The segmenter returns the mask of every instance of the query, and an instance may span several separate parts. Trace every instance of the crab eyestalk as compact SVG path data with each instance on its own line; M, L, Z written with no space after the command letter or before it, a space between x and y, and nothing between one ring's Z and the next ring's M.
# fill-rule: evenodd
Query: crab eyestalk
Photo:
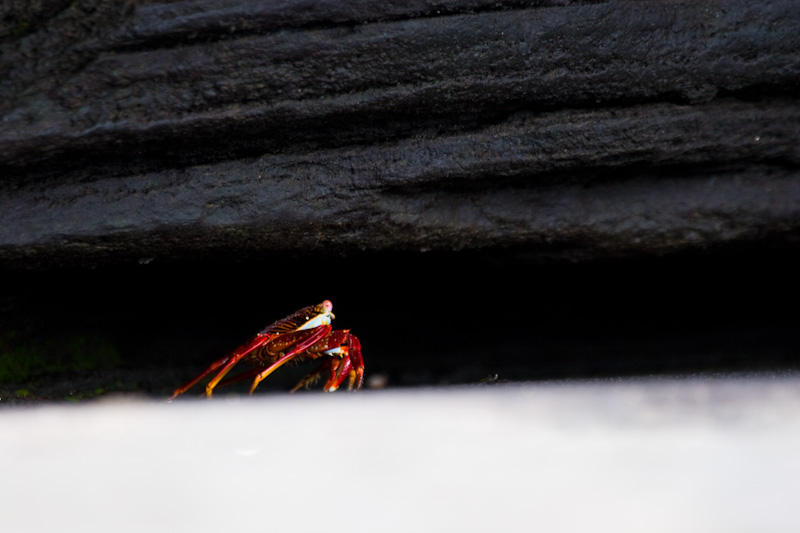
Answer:
M315 316L314 316L301 326L297 328L298 331L305 330L327 325L330 325L331 321L335 316L332 312L332 303L330 300L326 300L314 308Z

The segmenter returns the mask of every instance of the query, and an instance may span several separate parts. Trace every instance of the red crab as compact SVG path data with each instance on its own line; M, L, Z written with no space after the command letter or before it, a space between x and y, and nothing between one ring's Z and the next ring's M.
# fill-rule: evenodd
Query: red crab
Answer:
M270 324L249 341L227 356L214 362L202 373L186 385L176 390L169 400L185 392L213 372L218 372L206 386L206 396L211 397L214 387L254 377L250 390L251 395L262 380L289 360L307 360L327 356L313 372L304 378L293 388L292 392L315 381L320 374L326 371L330 374L323 389L327 391L335 391L348 378L348 390L360 389L363 383L364 367L359 339L347 330L332 331L331 319L335 318L330 300L325 300L320 304L303 308L285 318ZM243 359L256 368L219 383L233 367Z

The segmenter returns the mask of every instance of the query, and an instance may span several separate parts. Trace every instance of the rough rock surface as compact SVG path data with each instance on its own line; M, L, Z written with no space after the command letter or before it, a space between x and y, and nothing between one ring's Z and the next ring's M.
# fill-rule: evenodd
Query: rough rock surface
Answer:
M755 240L793 244L800 228L800 16L792 0L744 1L605 2L445 0L430 2L237 1L123 2L44 0L5 8L0 15L0 256L3 266L101 263L145 257L177 258L235 250L240 256L269 252L345 253L361 250L455 250L516 247L566 258L663 252Z

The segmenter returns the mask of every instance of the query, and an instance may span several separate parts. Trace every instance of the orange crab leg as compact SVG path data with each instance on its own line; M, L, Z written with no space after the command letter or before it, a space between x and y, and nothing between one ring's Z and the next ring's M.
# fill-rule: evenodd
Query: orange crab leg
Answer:
M229 357L225 357L211 364L210 367L193 380L187 384L180 388L176 389L172 395L167 401L168 402L173 401L178 395L182 394L191 388L196 384L221 366L228 362Z
M303 352L316 343L330 334L332 329L331 325L325 325L315 328L313 331L306 339L296 344L293 348L267 368L258 374L251 385L250 394L252 394L260 382L262 381L278 368L287 362Z
M253 368L229 378L222 380L217 386L217 388L221 387L225 387L229 385L255 377L261 370L261 368Z
M251 352L262 346L270 340L270 336L258 335L248 343L239 348L220 371L206 386L206 396L211 399L212 395L212 391L216 386L233 367L236 364Z
M232 354L212 363L206 370L193 380L184 386L176 390L173 394L167 401L171 401L181 394L185 392L207 376L221 367L222 368L210 383L206 386L206 395L211 398L213 389L222 378L229 372L231 368L245 356L254 350L260 347L270 340L270 337L265 335L257 335L247 343L241 346Z

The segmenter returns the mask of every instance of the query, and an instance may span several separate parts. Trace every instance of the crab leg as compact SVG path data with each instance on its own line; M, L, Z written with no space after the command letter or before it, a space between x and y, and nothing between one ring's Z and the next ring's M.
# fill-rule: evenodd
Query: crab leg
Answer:
M331 333L332 328L329 324L315 328L308 337L297 344L284 355L267 368L258 374L251 385L250 394L252 394L260 382L262 381L278 368L301 353L305 351L314 344L327 336Z
M211 399L212 395L212 391L216 386L233 367L236 364L252 351L264 345L269 339L269 337L261 335L257 335L251 342L239 348L225 365L206 387L206 396Z
M229 378L222 380L217 386L217 388L221 387L225 387L229 385L255 377L261 370L261 368L253 368Z
M317 367L317 368L306 376L295 385L290 391L291 394L303 387L307 387L315 382L319 375L326 371L327 367L331 366L335 360L330 358L325 358Z
M176 389L172 395L166 402L170 402L188 390L211 373L229 361L230 357L227 356L211 364L203 373L187 384L180 388Z
M264 335L258 334L246 344L241 346L231 355L225 357L214 362L200 375L184 386L174 391L173 395L166 401L169 402L188 390L207 376L221 367L222 368L211 382L206 386L206 394L210 399L214 388L221 379L229 372L231 368L245 356L265 343L269 341L270 337Z

